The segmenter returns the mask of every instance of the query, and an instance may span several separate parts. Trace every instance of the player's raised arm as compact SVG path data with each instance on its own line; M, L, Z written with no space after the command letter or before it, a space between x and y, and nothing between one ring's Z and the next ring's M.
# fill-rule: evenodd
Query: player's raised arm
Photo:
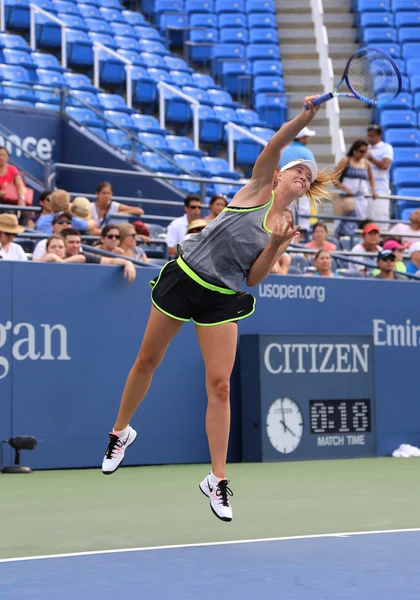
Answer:
M252 182L259 186L263 186L267 184L272 184L273 177L275 170L279 164L281 151L285 146L289 145L300 131L312 121L319 108L312 105L312 100L319 96L314 95L304 98L304 105L310 108L307 110L303 109L299 115L287 123L283 125L279 131L273 136L259 156L255 164L252 175Z

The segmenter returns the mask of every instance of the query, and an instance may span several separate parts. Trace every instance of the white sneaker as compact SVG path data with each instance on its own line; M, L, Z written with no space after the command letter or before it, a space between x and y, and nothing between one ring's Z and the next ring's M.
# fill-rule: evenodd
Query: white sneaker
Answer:
M229 480L222 480L217 484L212 484L208 476L198 485L203 494L210 498L210 507L216 517L223 521L228 522L232 521L232 509L229 502L228 495L233 496L233 492L228 486Z
M119 437L111 432L109 435L110 438L108 446L102 465L102 472L107 475L114 473L122 464L124 458L125 450L132 444L133 444L137 437L137 433L133 428L129 426L127 435L123 437Z

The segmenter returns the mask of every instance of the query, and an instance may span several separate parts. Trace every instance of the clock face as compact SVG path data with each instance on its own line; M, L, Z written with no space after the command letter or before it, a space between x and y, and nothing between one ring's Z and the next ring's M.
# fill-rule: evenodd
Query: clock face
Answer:
M303 432L303 417L300 409L296 402L287 397L275 400L270 407L267 414L267 420L266 425L268 438L275 449L282 454L287 454L293 452L298 446L302 438Z

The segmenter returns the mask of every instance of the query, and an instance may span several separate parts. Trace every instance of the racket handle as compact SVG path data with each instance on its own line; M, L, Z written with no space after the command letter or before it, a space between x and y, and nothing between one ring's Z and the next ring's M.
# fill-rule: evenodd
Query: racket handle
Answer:
M335 96L331 93L326 93L313 100L312 103L315 106L317 106L333 98ZM309 107L305 105L305 109L307 110L310 108Z

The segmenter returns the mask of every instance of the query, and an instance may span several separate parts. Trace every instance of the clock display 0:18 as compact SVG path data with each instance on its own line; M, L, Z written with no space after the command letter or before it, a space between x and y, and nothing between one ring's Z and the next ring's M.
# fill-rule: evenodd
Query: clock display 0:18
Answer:
M371 432L370 400L311 400L309 404L310 406L310 428L311 434L333 434L360 433Z

